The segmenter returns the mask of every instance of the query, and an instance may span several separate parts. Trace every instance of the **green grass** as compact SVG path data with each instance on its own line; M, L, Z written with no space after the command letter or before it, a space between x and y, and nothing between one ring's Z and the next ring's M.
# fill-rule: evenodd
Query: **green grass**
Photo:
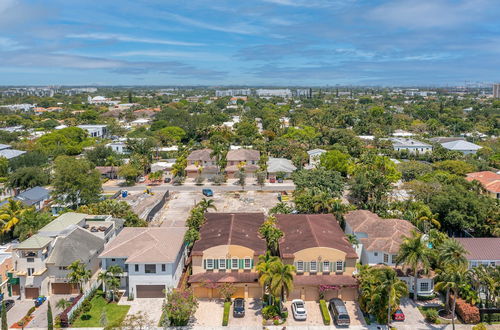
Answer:
M231 302L224 302L223 319L222 325L225 326L229 325L228 324L230 311L231 303Z
M81 315L73 322L72 327L100 327L100 321L101 315L103 308L106 312L107 319L108 321L108 325L119 324L125 317L130 309L130 305L118 305L115 303L110 303L109 305L102 295L96 294L94 298L91 301L92 307L88 315Z
M320 300L319 305L323 320L324 325L330 325L331 321L331 319L329 311L326 304L325 300Z

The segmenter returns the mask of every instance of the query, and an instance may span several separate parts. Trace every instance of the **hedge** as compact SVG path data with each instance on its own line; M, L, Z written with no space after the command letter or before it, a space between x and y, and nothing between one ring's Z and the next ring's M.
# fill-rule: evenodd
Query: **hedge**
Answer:
M228 325L230 309L231 305L231 302L225 302L224 305L223 319L222 326L226 326Z
M458 298L456 302L456 311L459 316L460 316L464 323L469 324L475 324L480 322L480 316L479 309L475 306L471 305L462 299Z
M331 321L331 319L329 311L326 304L325 300L320 300L319 303L324 325L330 325Z

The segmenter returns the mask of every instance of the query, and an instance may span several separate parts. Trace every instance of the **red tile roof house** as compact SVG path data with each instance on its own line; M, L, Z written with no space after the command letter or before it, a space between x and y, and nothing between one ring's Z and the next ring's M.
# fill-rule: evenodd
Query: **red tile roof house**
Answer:
M327 300L337 297L346 300L356 300L358 292L358 282L353 275L358 257L354 249L347 239L334 216L330 214L281 214L276 216L278 227L282 230L284 235L279 243L280 256L284 263L293 264L296 268L296 273L294 277L294 289L286 299L302 299L308 301L318 301L322 293Z
M215 158L211 156L212 150L210 149L193 150L187 158L187 163L186 172L188 178L196 178L199 174L199 169L201 169L201 175L206 178L209 178L215 175L218 171L218 167L216 163Z
M465 256L469 262L469 268L475 267L480 265L491 266L500 266L500 238L496 237L490 238L455 238L469 253Z
M197 298L220 298L218 287L225 283L232 283L237 288L232 298L261 298L263 293L262 289L258 282L258 274L256 270L259 255L266 254L266 241L259 237L258 230L265 220L264 213L206 213L206 221L200 231L200 238L193 246L191 253L192 274L188 280Z
M468 173L465 179L470 182L475 180L479 182L492 198L500 199L500 174L495 173L490 171L482 171L478 172Z
M399 251L399 248L405 236L410 237L413 230L417 229L408 221L399 219L385 219L381 218L376 214L366 210L356 210L346 213L345 218L346 223L345 230L345 234L352 234L357 237L359 242L358 251L360 250L360 263L373 266L383 264L394 267L398 274L398 277L406 282L409 288L410 292L413 292L413 277L409 269L398 266L396 268L396 257ZM419 278L417 279L418 295L423 296L429 296L433 294L434 281L431 274L430 276L419 274Z
M246 149L239 149L235 150L231 150L228 152L226 157L227 161L227 165L225 170L228 178L234 178L237 176L235 174L239 171L239 167L240 163L244 162L245 164L244 169L247 177L254 177L255 173L260 168L258 164L260 159L260 153L258 150Z

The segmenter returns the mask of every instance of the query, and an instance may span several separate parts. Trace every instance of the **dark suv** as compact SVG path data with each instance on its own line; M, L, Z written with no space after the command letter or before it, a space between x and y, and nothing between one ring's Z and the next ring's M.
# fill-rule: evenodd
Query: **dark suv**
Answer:
M344 303L341 299L336 298L329 300L329 309L333 317L334 321L334 323L338 326L349 326L350 324L350 318L347 311L346 307Z
M235 298L233 304L233 317L244 317L245 315L245 302L243 298Z

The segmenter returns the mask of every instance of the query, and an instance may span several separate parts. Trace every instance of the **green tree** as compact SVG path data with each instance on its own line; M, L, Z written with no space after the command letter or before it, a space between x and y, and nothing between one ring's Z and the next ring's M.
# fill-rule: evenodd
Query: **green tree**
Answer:
M23 241L35 234L43 227L52 221L53 217L50 213L37 211L33 207L25 210L20 216L20 221L16 225L14 229L14 236L19 238L20 241Z
M283 232L277 227L277 219L273 216L269 216L263 224L259 228L259 232L260 236L266 240L268 250L274 255L277 255L278 251L279 243L280 238L283 236Z
M338 150L331 150L321 155L320 160L320 165L328 170L336 171L340 173L345 177L346 177L352 167L352 163L350 155L342 152Z
M56 306L57 308L63 311L67 309L70 305L71 307L71 303L70 301L63 298L62 298L57 301Z
M9 232L20 222L23 215L28 210L24 206L21 201L14 200L10 198L5 205L0 208L0 223L2 227L1 230L2 236Z
M1 304L1 330L8 330L9 326L8 328L7 313L6 308L5 301L2 301Z
M265 184L266 178L266 173L262 171L258 171L257 173L256 171L256 180L258 185L263 189L263 188Z
M344 180L339 172L318 168L320 169L306 170L301 170L297 171L292 174L292 179L296 187L296 190L311 189L319 190L326 192L333 197L340 197L344 189Z
M186 136L186 132L182 128L174 126L169 126L156 131L156 134L160 140L164 145L169 145L178 143Z
M67 275L69 282L74 284L78 284L79 288L80 288L80 292L83 292L83 285L89 281L91 277L91 271L87 269L85 264L81 261L77 260L73 262L66 268L70 271Z
M66 156L59 156L54 163L53 195L59 202L74 208L79 205L91 203L97 201L102 190L101 184L100 175L91 165L89 161Z
M203 213L207 212L208 208L209 209L217 210L217 207L215 205L215 201L212 199L201 198L203 199L199 202L198 201L197 207L200 207Z
M452 328L455 329L455 313L456 301L459 296L459 290L460 286L465 280L466 268L460 265L454 264L450 264L441 271L439 275L440 280L435 286L435 290L446 290L447 292L452 291L454 298L452 304L451 310L452 320ZM449 312L449 304L446 308Z
M445 160L443 161L434 163L433 166L438 170L448 171L449 172L453 174L461 176L465 176L468 173L473 172L477 169L472 165L463 161L457 160Z
M287 297L293 290L293 276L295 271L295 267L290 264L283 264L280 260L272 263L270 269L271 273L270 290L274 297L280 297L282 301L286 295Z
M246 184L246 175L245 171L243 167L240 167L239 171L238 172L237 171L235 175L238 180L237 182L241 187L243 191Z
M8 159L2 156L0 156L0 177L6 177L8 173L9 167L9 163Z
M259 275L259 283L264 289L264 293L271 294L270 287L272 277L271 266L274 262L279 262L279 258L277 256L273 256L269 250L267 250L265 255L260 255L259 260L256 266L256 269Z
M53 318L52 311L50 303L50 301L48 301L47 304L48 304L47 315L47 329L49 330L53 330L54 326L53 325Z
M118 171L118 175L126 179L127 184L130 185L134 184L138 176L142 173L140 169L137 168L137 167L130 163L120 166L120 167Z
M399 252L396 258L396 265L402 264L411 268L413 272L413 279L414 283L413 286L414 290L413 295L413 300L417 301L418 291L417 281L420 270L426 273L429 269L431 264L431 252L426 240L423 238L422 234L414 230L411 237L405 237L400 247Z
M118 156L111 148L101 144L102 145L97 145L90 149L85 152L85 158L96 166L106 166L107 161L110 157L114 157L117 158Z
M111 297L111 301L114 302L117 295L118 290L120 286L120 280L119 276L123 273L123 269L117 265L113 265L106 270L99 273L98 277L103 283L108 297L108 293Z
M237 141L241 143L243 145L251 145L253 142L259 135L258 129L254 121L244 120L242 120L242 121L236 124L235 127L235 132Z
M399 164L397 164L397 169L401 172L402 176L402 180L406 182L417 179L421 176L431 172L432 170L432 166L423 162L415 161L411 160L407 162L402 162Z
M76 211L87 214L100 215L105 214L109 214L116 218L121 218L125 220L125 227L143 227L147 226L147 221L140 219L138 215L133 212L132 207L128 203L124 201L120 201L112 199L107 199L99 202L81 206Z
M38 186L46 186L49 182L49 174L44 170L40 168L36 167L22 167L10 174L8 179L7 186L14 189L24 190Z
M172 326L186 326L188 323L191 316L195 313L198 306L198 302L191 289L187 289L185 290L174 290L167 293L167 301L165 305L165 309L168 318Z

